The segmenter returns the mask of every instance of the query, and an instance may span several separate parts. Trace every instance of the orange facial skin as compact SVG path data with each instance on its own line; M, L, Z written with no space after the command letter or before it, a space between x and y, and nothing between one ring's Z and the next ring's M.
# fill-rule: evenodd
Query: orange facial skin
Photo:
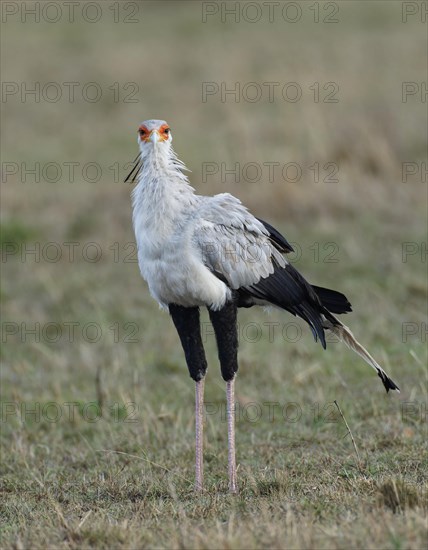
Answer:
M145 125L141 125L138 130L139 135L141 141L148 142L153 131L157 132L159 137L159 141L164 141L168 140L170 129L167 124L163 124L160 128L152 130L148 130Z

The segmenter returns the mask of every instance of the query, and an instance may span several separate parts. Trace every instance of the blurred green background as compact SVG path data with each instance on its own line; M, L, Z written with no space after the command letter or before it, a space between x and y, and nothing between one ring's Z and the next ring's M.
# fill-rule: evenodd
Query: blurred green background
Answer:
M144 421L135 426L83 422L27 425L21 414L12 414L5 427L10 494L25 494L44 458L29 458L34 440L46 446L59 461L63 446L91 465L81 432L94 448L113 448L138 455L147 447L173 469L172 460L192 478L192 387L173 325L151 299L133 257L130 197L132 185L122 183L137 152L136 131L140 121L150 118L166 119L171 126L177 154L191 170L190 181L202 195L231 191L256 214L274 223L299 250L293 261L311 282L345 291L355 310L345 321L355 333L404 390L386 401L377 377L357 358L334 342L325 353L312 342L309 330L301 324L302 337L295 343L278 336L272 343L263 322L294 323L295 319L274 311L268 318L261 310L242 311L241 326L255 322L264 330L257 344L241 333L241 370L236 392L239 401L264 400L326 403L339 397L353 422L386 414L393 438L402 438L402 406L409 401L419 406L426 398L426 252L427 194L426 179L427 107L423 84L427 77L427 36L420 2L303 2L278 5L271 23L266 3L202 2L106 2L76 3L73 23L64 5L56 3L43 13L45 2L5 2L2 6L2 224L2 397L5 403L63 402L137 403L151 419L153 431L160 430L157 418L172 417L169 438L182 432L184 440L167 445L149 436ZM207 337L210 369L206 399L222 403L224 393L212 335ZM237 428L243 476L255 433L262 437L272 427L264 423ZM210 427L212 456L224 449L224 426ZM27 518L15 519L8 519L12 542L32 524ZM219 93L202 97L205 85L241 89L237 98ZM418 424L408 436L412 453L419 454L424 429ZM280 170L288 162L302 170L297 181L286 181ZM14 474L28 465L28 487L17 489ZM289 84L301 94L299 101L284 100L281 90ZM238 181L221 175L221 163L230 170L238 163ZM253 162L262 172L257 180L243 168ZM315 437L311 423L298 429L309 438ZM204 179L206 163L220 170ZM69 342L69 323L77 323L74 338ZM375 421L372 427L374 440L383 429ZM271 179L266 163L279 163ZM87 323L95 323L95 333L82 331ZM40 22L24 10L39 10ZM263 92L259 100L252 101L255 89ZM235 6L240 17L224 13ZM26 332L35 326L40 340ZM268 84L274 87L273 101L269 101ZM392 475L405 472L390 465ZM403 98L403 85L412 92ZM54 342L59 325L62 336ZM219 464L220 480L226 470Z

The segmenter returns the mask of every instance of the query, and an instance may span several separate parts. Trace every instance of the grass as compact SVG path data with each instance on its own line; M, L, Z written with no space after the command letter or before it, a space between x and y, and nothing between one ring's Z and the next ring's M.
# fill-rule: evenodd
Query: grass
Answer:
M113 24L105 14L100 23L25 23L13 18L2 28L3 80L19 82L98 82L105 93L100 102L23 102L16 96L2 104L2 161L18 163L19 171L2 183L2 388L0 508L2 548L360 548L425 549L427 541L426 319L426 186L419 175L402 181L402 163L425 161L426 105L416 98L401 102L402 81L419 81L426 70L426 32L416 17L401 24L401 4L340 2L340 24L313 24L304 10L301 23L222 24L218 18L202 25L200 8L194 3L143 2L137 25ZM176 150L192 171L191 182L202 193L233 192L256 214L273 222L297 247L293 262L311 282L345 291L355 310L345 321L399 385L402 393L386 395L375 373L344 347L332 341L324 353L303 323L283 313L252 310L240 312L240 368L237 384L237 453L240 494L227 494L227 448L224 387L218 367L215 344L205 311L202 317L209 367L206 388L205 493L193 494L193 389L173 325L150 298L135 262L129 198L131 187L120 183L136 150L134 134L137 122L152 116L165 118L172 126ZM201 100L201 83L206 82L298 82L304 94L300 103ZM300 182L286 182L278 172L271 183L265 170L259 182L222 180L220 172L203 183L203 162L233 163L296 162L303 168ZM55 161L64 169L59 182L24 180L22 162L29 168ZM333 81L339 84L339 103L313 103L309 85ZM107 87L115 83L138 82L138 103L113 102ZM89 182L82 167L96 161L103 172L99 181ZM325 163L337 164L339 182L323 181ZM334 404L335 399L346 418L362 459L359 463L346 427ZM66 162L79 162L73 182L66 174ZM322 178L316 184L310 167L319 162Z

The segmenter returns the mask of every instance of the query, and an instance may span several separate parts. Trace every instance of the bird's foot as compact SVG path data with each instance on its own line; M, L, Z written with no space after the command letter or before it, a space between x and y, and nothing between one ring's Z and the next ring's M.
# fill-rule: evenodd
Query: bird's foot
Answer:
M236 494L238 493L238 489L236 484L230 484L229 487L229 493L232 494Z

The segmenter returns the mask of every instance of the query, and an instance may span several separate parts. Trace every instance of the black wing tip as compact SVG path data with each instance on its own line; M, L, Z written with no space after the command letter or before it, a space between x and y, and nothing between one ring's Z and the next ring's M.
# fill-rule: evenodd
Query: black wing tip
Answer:
M389 393L389 390L395 390L399 392L400 394L400 389L396 383L383 372L382 371L378 371L378 376L380 377L385 388L387 393Z
M255 218L263 224L268 232L271 239L278 249L285 253L295 252L293 248L284 236L275 228L267 222L259 218Z
M309 325L313 335L314 339L314 340L317 344L319 338L319 340L324 350L327 348L326 338L325 337L325 333L322 327L318 326L315 325L312 321L305 317L302 317Z

